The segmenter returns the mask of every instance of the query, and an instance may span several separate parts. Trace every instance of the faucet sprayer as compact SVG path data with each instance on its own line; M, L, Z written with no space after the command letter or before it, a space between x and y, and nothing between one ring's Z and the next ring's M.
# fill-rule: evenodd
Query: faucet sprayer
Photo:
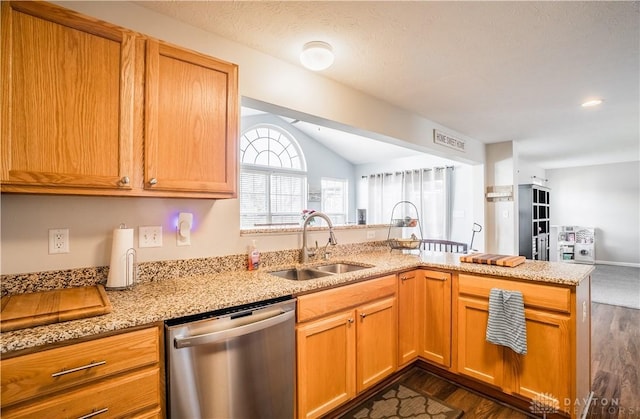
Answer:
M327 222L329 230L329 237L327 245L325 246L325 254L326 252L326 247L329 245L337 245L337 240L333 231L333 226L330 218L325 214L321 212L316 211L309 215L305 220L303 227L303 241L301 253L301 263L307 263L309 260L309 256L315 256L317 249L317 241L316 244L316 249L308 249L307 244L307 228L311 220L316 217L319 217L323 219Z

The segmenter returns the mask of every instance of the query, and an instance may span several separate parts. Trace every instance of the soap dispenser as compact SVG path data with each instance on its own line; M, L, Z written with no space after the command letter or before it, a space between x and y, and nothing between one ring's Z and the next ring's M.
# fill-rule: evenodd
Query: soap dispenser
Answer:
M256 240L252 240L252 244L249 248L248 257L248 270L251 270L250 271L259 269L260 261L260 253L257 248L256 244Z

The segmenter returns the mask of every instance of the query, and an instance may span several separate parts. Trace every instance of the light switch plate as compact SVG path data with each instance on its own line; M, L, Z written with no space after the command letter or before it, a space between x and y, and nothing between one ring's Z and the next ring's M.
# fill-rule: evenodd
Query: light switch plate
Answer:
M138 233L138 248L158 247L162 247L163 244L162 239L162 226L140 226Z

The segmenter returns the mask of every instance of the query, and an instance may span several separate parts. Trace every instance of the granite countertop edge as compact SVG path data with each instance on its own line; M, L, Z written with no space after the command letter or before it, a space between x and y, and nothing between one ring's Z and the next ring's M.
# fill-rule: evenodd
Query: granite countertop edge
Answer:
M465 273L498 276L507 279L526 280L565 286L576 286L594 270L593 265L578 265L555 262L528 261L516 267L502 267L460 262L456 254L423 251L419 254L392 254L387 251L358 254L351 257L336 258L330 262L348 262L370 266L362 270L304 281L294 281L273 276L269 271L288 268L294 265L276 266L256 271L239 271L170 278L137 285L128 290L106 291L112 306L112 311L104 315L7 332L0 333L0 353L5 354L90 336L241 305L286 296L295 296L420 267L449 270Z

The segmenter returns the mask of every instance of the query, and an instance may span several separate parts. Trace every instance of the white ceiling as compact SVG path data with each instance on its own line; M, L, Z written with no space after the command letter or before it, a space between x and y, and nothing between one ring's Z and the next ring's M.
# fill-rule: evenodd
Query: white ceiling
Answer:
M298 54L303 44L313 40L327 41L333 46L336 57L334 65L321 73L325 76L486 143L516 140L520 157L547 169L640 160L640 2L524 1L501 2L469 1L414 1L410 2L330 1L273 2L217 1L142 1L137 4L298 65ZM583 109L579 104L591 97L601 97L606 101L598 108Z

